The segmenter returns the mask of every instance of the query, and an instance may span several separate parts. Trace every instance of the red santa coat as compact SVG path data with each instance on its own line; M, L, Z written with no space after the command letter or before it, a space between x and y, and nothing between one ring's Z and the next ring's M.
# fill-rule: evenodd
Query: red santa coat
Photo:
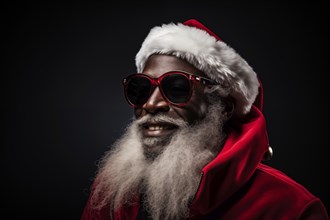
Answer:
M316 196L312 194L304 187L283 173L262 163L262 159L269 146L265 120L263 115L260 109L262 105L259 100L258 108L254 105L249 113L242 122L231 127L228 132L228 136L222 150L217 157L204 167L201 172L201 181L197 192L190 207L190 220L208 219L235 220L260 220L274 220L311 219L328 220L327 212L322 202ZM111 214L108 206L98 211L91 209L88 201L82 215L82 220L98 219L133 220L137 218L139 207L139 201L135 201L137 202L130 206L125 206Z

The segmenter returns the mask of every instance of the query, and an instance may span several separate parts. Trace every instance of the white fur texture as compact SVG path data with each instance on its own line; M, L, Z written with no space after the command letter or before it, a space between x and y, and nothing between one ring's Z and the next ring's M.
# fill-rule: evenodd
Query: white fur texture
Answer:
M209 108L205 118L196 124L190 125L186 124L179 128L177 132L171 137L169 143L164 145L163 149L157 157L152 160L145 157L141 131L141 124L150 119L157 119L160 115L152 116L148 115L138 120L133 121L128 128L126 133L115 143L111 150L105 155L101 161L96 180L96 185L91 198L91 205L98 210L105 206L110 206L110 210L116 210L125 205L133 202L136 195L140 193L144 193L144 205L154 220L178 220L185 219L189 214L189 205L197 191L200 180L200 176L202 168L213 159L214 159L221 149L226 136L223 130L223 126L225 118L222 114L224 107L221 103L217 103ZM161 120L166 120L171 121L174 120L165 115L160 117ZM181 124L185 124L183 120Z
M138 72L142 72L148 57L154 54L164 54L173 55L187 61L206 74L210 78L225 86L230 88L230 95L236 100L236 115L240 116L248 113L258 93L259 82L256 74L246 61L236 52L224 42L218 41L212 36L205 31L197 28L184 25L180 23L176 24L171 23L153 27L144 41L139 51L136 56L136 64Z

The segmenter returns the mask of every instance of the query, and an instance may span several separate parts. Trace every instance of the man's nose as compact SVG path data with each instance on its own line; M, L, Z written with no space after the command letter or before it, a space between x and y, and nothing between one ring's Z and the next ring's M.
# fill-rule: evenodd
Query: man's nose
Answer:
M148 113L155 114L159 112L165 112L169 111L169 105L164 98L161 93L159 87L156 87L152 94L151 95L148 100L143 106L143 107Z

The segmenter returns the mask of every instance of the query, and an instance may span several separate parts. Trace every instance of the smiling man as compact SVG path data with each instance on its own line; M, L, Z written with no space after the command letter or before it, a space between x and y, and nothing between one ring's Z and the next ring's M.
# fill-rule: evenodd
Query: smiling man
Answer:
M262 87L256 74L244 59L201 23L195 20L189 20L183 23L163 25L152 29L136 56L137 73L124 78L123 83L126 99L134 109L135 117L123 135L102 158L91 192L90 197L83 212L82 219L223 219L328 219L327 213L321 201L302 186L281 172L262 163L263 160L270 158L272 153L268 141L265 120L262 113Z
M199 130L192 131L188 132L192 125L201 123L200 121L205 118L207 106L206 96L204 92L205 85L203 83L208 83L207 79L201 77L202 73L185 61L174 56L160 55L152 55L148 60L142 74L138 74L125 79L128 86L139 80L143 80L147 82L155 82L152 89L148 89L148 100L138 106L133 103L131 103L135 108L135 117L140 120L139 124L139 128L142 134L141 138L145 156L148 158L155 159L169 144L173 140L173 136L183 136L176 138L180 141L188 136L192 138ZM128 101L137 95L139 88L135 88L131 95L127 94ZM198 76L201 81L195 80ZM208 133L205 130L201 134ZM173 149L179 148L181 144ZM187 134L182 135L183 131ZM203 142L208 140L202 140Z

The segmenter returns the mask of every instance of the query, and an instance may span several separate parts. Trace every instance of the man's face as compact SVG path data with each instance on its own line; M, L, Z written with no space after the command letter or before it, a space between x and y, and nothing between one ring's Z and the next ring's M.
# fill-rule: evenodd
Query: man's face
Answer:
M154 116L161 115L169 117L173 120L182 121L189 125L191 125L198 121L202 120L205 116L207 105L205 99L204 86L195 82L191 98L185 106L175 106L165 101L158 87L153 92L146 103L140 107L135 108L135 115L137 119L139 119L145 116ZM151 119L140 127L142 135L142 139L154 140L148 143L156 143L158 144L147 144L148 146L145 146L149 152L158 154L164 146L158 146L163 145L169 141L174 134L180 130L180 126L174 125L169 121L165 122L153 121L152 117ZM168 71L179 70L203 76L201 72L187 62L174 56L162 55L152 55L146 63L143 73L155 78L157 78Z
M143 192L143 203L150 212L152 219L179 219L189 213L189 204L195 196L200 180L200 172L204 166L214 159L221 149L226 136L223 131L223 126L225 121L224 112L225 106L221 99L214 100L204 93L204 85L195 82L190 100L184 105L180 107L166 102L157 86L145 104L135 110L136 120L132 121L125 133L113 146L115 150L105 156L101 162L102 166L98 175L98 182L93 201L102 201L96 203L104 205L111 201L111 207L118 208L122 206L132 199L132 192ZM203 76L199 71L186 62L172 56L155 55L150 57L143 72L153 78L157 78L167 72L175 70L187 72ZM176 85L176 87L164 87L162 88L172 88L171 100L175 100L177 94L184 94L184 83L179 84L177 78L173 81L167 81L171 85ZM141 94L141 103L145 101L144 97L150 94L137 89L130 90L133 98ZM135 81L136 88L139 88L139 81Z

